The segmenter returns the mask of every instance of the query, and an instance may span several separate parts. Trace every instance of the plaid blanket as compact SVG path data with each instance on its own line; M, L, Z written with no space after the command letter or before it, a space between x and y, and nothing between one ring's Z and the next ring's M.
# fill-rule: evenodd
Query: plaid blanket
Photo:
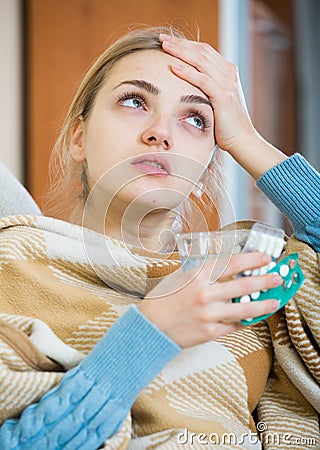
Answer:
M318 412L320 412L320 324L320 283L319 256L311 248L291 237L286 244L286 253L298 252L306 281L293 300L267 322L262 322L207 343L183 351L166 366L162 371L140 394L118 432L106 441L103 448L112 449L174 449L179 448L256 449L320 448ZM66 369L79 362L93 347L132 303L138 304L143 296L165 276L181 266L177 253L166 255L143 252L118 241L68 223L45 217L25 216L11 216L0 220L0 421L19 416L27 406L39 400L41 396L60 381ZM50 349L46 349L46 338L42 348L37 344L36 333L41 333L56 340Z

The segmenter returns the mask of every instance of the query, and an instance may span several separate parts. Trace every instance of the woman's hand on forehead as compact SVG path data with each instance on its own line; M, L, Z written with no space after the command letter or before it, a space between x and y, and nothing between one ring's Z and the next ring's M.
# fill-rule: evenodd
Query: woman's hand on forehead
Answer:
M163 34L160 34L159 39L162 43L163 50L169 54L177 58L177 63L172 65L172 71L179 77L199 88L208 96L213 107L215 120L215 137L218 145L222 150L231 151L237 147L243 146L243 142L256 132L255 131L248 113L237 67L232 63L228 61L213 48L208 44L175 37Z
M205 77L201 77L208 71L214 68L216 72L215 75L215 80L223 87L230 77L230 72L234 67L234 65L223 58L213 47L208 44L179 38L172 36L161 34L159 38L165 51L197 69L199 73L199 80L205 81Z

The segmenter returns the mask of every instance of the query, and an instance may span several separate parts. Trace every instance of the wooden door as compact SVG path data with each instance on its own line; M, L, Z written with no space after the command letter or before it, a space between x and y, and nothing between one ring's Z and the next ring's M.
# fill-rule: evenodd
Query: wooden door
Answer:
M135 0L27 0L25 4L25 54L26 96L25 119L26 139L25 160L27 164L26 173L26 185L41 207L41 197L45 190L48 176L48 160L57 135L57 131L69 103L85 71L91 63L108 44L125 32L133 25L144 24L150 25L171 24L179 26L197 36L197 25L200 30L200 38L217 47L217 31L218 0Z

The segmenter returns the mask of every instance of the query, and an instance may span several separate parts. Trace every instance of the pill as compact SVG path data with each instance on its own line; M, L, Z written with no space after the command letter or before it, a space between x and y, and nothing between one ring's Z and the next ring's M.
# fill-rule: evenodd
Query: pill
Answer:
M259 242L258 240L257 250L263 253L267 253L267 251L266 251L268 247L269 241L269 237L265 234L261 234L260 237Z
M271 256L273 256L274 250L276 246L277 238L270 236L269 235L269 239L267 247L265 251L265 253Z
M259 269L255 269L252 271L252 275L255 276L260 275L260 267Z
M298 273L294 273L291 278L293 283L297 284L298 283L300 282L300 277Z
M279 272L282 277L286 277L288 275L289 271L289 266L285 264L281 266L280 265Z
M257 291L252 293L251 292L250 297L254 300L258 299L260 295L260 291Z
M278 239L280 240L277 240L275 248L272 256L275 258L278 258L280 256L284 246L284 240L282 239Z
M240 302L245 303L247 303L251 301L250 297L249 295L245 295L240 298Z
M256 231L252 230L251 231L249 235L248 240L248 242L247 240L249 247L253 247L255 246L258 239L258 233Z
M263 275L267 273L268 271L268 265L261 267L260 270L260 274Z
M292 285L293 284L291 280L288 280L286 284L287 289L290 289Z
M276 265L276 262L275 261L271 261L268 265L268 271L272 270Z

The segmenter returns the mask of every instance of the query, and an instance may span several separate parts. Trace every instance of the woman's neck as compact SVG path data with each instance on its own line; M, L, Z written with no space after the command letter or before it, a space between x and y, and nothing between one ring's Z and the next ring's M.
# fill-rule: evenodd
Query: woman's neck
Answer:
M87 205L84 215L83 226L117 239L131 245L151 251L162 252L169 252L173 250L175 246L175 240L172 228L173 223L175 219L175 213L169 210L161 209L150 212L146 212L143 207L130 208L122 206L118 203L109 205L107 213L104 218L101 213L97 213L97 209Z

